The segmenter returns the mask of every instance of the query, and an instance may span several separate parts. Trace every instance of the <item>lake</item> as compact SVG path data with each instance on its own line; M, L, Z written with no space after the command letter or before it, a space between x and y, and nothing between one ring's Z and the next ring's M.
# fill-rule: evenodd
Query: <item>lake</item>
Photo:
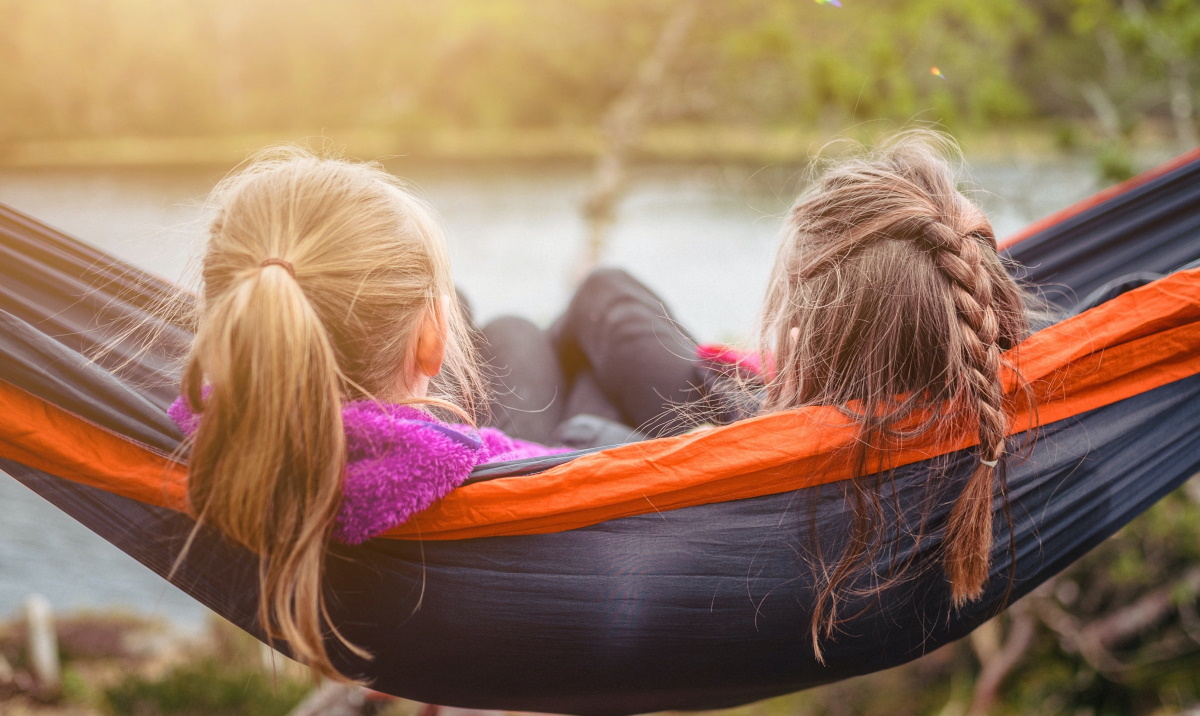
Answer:
M781 219L804 180L799 168L726 166L651 166L636 170L605 249L603 264L624 267L655 289L700 340L738 341L748 337L771 262ZM579 210L591 176L587 165L431 165L395 161L388 165L434 205L443 219L458 284L470 299L480 322L505 313L517 313L547 325L563 306L580 274L585 228ZM212 167L181 170L121 169L0 170L0 201L175 282L194 268L206 219L204 196L227 168ZM120 608L160 616L184 628L197 628L204 623L206 610L6 476L0 475L0 616L15 612L29 593L43 593L60 610ZM1098 190L1089 162L1057 159L1045 163L983 161L971 163L977 194L1001 237Z

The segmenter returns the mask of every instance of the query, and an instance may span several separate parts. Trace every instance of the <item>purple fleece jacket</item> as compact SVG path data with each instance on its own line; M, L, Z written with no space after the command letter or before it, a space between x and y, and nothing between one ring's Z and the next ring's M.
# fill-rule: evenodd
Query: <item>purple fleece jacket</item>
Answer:
M356 401L345 404L342 413L347 442L347 460L343 482L343 497L333 534L334 538L344 543L359 544L403 522L429 507L467 479L472 469L479 464L562 453L567 448L550 448L512 438L493 428L474 429L467 426L441 423L429 414L413 406ZM201 415L193 413L182 396L170 406L168 413L186 435L192 435L198 427Z

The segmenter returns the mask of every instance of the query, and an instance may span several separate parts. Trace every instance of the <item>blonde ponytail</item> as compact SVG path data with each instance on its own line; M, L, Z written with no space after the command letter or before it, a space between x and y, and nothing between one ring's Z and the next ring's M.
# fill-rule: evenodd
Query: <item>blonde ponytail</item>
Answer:
M341 409L346 399L393 399L404 392L397 383L423 315L453 290L440 232L428 209L378 168L289 150L257 160L217 188L219 213L211 228L203 266L203 290L195 340L184 372L183 393L200 420L190 454L189 499L197 518L261 555L259 620L269 638L285 641L294 656L322 676L340 678L325 648L327 632L360 657L368 654L348 643L329 622L321 591L326 547L338 513L347 451ZM428 400L468 415L483 390L463 321L452 302L443 394Z
M298 658L326 677L335 675L322 649L321 600L319 589L326 541L338 509L345 448L341 414L341 384L335 354L325 330L295 280L282 270L265 267L255 272L211 310L184 378L187 394L203 418L193 444L189 480L189 500L201 520L267 558L262 565L259 619L268 637L288 642ZM202 378L207 375L212 390L200 401Z

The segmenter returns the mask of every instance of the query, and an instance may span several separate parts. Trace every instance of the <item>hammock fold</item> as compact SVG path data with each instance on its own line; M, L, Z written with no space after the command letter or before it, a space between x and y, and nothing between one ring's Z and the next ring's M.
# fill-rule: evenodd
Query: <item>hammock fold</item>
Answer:
M482 467L476 481L385 538L356 547L331 545L326 583L332 617L343 634L375 656L363 662L330 643L339 669L372 680L375 688L415 700L468 707L592 714L722 708L903 664L965 634L1070 564L1200 469L1200 269L1173 274L1039 332L1019 348L1020 366L1038 394L1039 409L1023 416L1014 442L1025 448L1007 467L1013 525L998 514L992 568L984 599L954 611L940 566L940 536L947 505L976 461L970 436L936 436L886 457L896 469L885 484L885 522L898 538L930 507L923 538L898 540L876 569L883 574L892 558L919 566L877 598L850 602L839 638L824 644L825 666L814 659L809 632L815 580L809 562L818 546L836 551L852 518L840 484L848 477L838 451L853 435L835 411L817 408L765 416L705 433L550 459ZM168 283L123 264L13 210L0 207L0 468L165 578L194 524L183 510L186 467L173 458L182 438L163 411L175 394L174 360L191 339L185 325L154 317L154 307L177 293ZM1036 283L1058 283L1067 294L1086 295L1129 271L1165 272L1200 257L1200 154L1194 153L1050 221L1006 248ZM216 612L258 636L256 556L203 527L172 582ZM134 323L158 332L153 351L138 352L140 334L119 342L96 361L87 358Z

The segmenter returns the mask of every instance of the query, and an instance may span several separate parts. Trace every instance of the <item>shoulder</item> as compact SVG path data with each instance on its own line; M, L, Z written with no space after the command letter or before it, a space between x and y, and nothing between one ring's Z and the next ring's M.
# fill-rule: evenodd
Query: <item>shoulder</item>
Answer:
M444 452L452 455L461 451L479 451L483 446L480 437L458 427L442 423L431 415L413 406L360 401L346 403L342 412L347 441L348 454L352 457L363 457L386 453L409 452L415 455L436 455Z
M479 432L486 453L485 462L498 462L550 455L568 452L570 448L553 448L544 446L540 444L513 438L494 428L480 428Z
M347 444L347 458L343 482L343 500L333 536L341 542L358 543L407 520L431 506L464 481L475 465L485 460L486 450L480 437L439 422L424 412L408 406L356 402L347 404L343 412Z
M168 415L177 426L183 434L190 437L194 435L199 426L199 415L193 412L185 396L180 396L169 406L167 411Z

